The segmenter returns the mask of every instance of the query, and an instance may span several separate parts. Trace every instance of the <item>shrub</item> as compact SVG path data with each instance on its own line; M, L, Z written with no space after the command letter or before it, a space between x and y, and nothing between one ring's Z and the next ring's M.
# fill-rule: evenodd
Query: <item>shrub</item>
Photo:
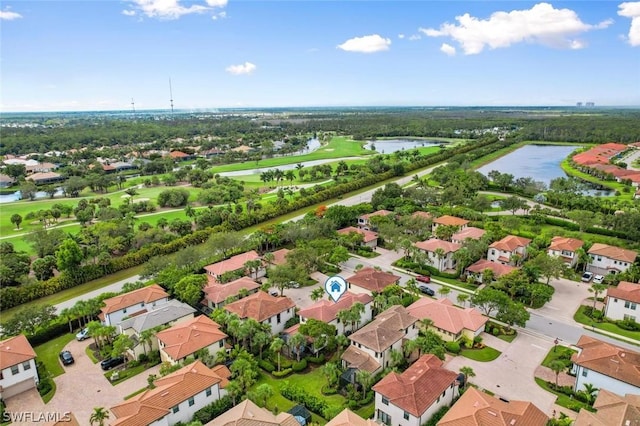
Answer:
M137 360L138 360L139 363L145 363L149 362L149 357L147 354L143 353L139 355Z
M325 360L325 357L322 353L320 356L316 357L308 356L305 358L309 363L316 364L324 364Z
M232 399L229 395L225 395L225 396L214 402L202 408L195 413L193 419L195 421L200 421L203 425L209 422L216 417L233 407L233 403Z
M634 320L629 319L626 319L622 320L616 321L616 323L620 328L631 331L640 331L640 323L635 322Z
M292 370L295 372L300 372L306 369L308 365L306 357L299 362L294 362L293 365Z
M495 327L492 329L492 333L494 336L498 336L500 333L500 332L499 328Z
M283 377L287 376L293 372L292 368L285 368L287 369L283 369L280 371L273 371L271 374L275 377Z
M458 342L453 341L449 341L445 343L445 346L446 350L454 354L458 354L460 351L461 350L460 345Z
M37 388L39 392L40 396L45 395L51 391L53 387L53 385L51 381L51 379L47 378L45 379L41 379L38 384Z
M258 363L261 368L269 373L272 373L276 368L272 363L267 360L262 360L262 359L258 361Z

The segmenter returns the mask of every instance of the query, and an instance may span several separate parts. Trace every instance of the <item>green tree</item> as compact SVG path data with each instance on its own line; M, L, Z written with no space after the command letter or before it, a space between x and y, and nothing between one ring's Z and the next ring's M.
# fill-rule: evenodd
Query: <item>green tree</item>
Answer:
M457 298L457 302L464 307L466 307L466 303L469 299L470 297L468 294L464 293L459 293L456 298Z
M594 294L593 301L593 311L597 310L596 309L596 305L598 297L598 295L602 293L607 290L607 286L603 284L601 284L593 283L588 289L589 292Z
M134 348L134 342L131 337L125 334L119 334L114 340L112 344L112 349L111 356L114 357L120 356L124 357L125 361L125 369L127 364L128 354L128 350Z
M20 224L21 224L23 219L21 215L16 213L17 214L13 214L10 218L11 223L15 225L17 230L21 229L20 228Z
M299 333L295 333L289 340L289 344L290 350L296 353L296 357L298 362L300 361L300 356L307 342L306 338L303 334Z
M459 371L464 375L465 379L465 388L468 387L469 383L469 379L476 376L475 372L474 371L471 367L467 366L462 366Z
M337 387L340 376L340 370L338 366L335 362L329 362L322 366L322 371L327 379L328 387L332 389Z
M275 353L277 354L278 364L278 371L280 371L281 363L281 352L284 345L284 340L279 337L275 337L272 341L270 345L270 350Z
M549 256L546 252L542 252L529 262L529 264L533 264L538 269L541 276L546 278L546 284L549 285L551 278L558 279L563 272L566 266L564 262L560 257L554 256Z
M266 407L267 401L274 393L273 389L270 385L266 383L261 383L263 384L258 385L253 392L249 392L248 397L256 404L261 407Z
M369 389L373 383L374 377L371 373L365 370L357 370L356 375L356 379L360 384L362 388L363 393L362 398L366 398L366 394Z
M558 386L558 379L560 372L562 372L566 367L563 361L557 359L550 362L549 367L555 374L555 383L556 389Z
M310 295L311 300L315 302L316 301L321 300L325 293L325 290L322 288L318 287L318 288L313 289Z
M207 279L205 275L199 274L201 275L190 275L183 278L175 284L173 289L175 294L178 299L190 305L195 306L202 298L202 290L207 282Z
M74 272L81 263L83 259L83 254L78 244L73 239L65 239L56 252L57 266L58 270L69 272L73 275Z
M446 297L449 293L450 295L451 289L448 287L443 285L442 284L438 290L438 294L439 293L441 297Z
M109 419L109 411L102 407L95 407L90 417L90 422L91 426L105 426L105 421Z

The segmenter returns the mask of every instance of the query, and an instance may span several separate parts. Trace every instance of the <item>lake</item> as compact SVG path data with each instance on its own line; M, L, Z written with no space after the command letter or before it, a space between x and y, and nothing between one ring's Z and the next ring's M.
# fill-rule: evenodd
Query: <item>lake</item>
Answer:
M387 154L397 152L395 151L410 150L416 148L430 146L436 146L441 144L444 142L431 140L417 139L390 139L386 140L381 140L369 141L363 148L371 150L374 146L376 152Z

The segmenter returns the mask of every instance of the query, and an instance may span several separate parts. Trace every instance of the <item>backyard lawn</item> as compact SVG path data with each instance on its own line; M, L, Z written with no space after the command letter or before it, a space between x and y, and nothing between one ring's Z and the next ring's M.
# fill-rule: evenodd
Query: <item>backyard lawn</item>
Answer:
M501 352L495 349L488 346L483 347L485 348L479 349L465 349L461 350L460 355L473 360L481 362L488 362L494 360L500 356Z

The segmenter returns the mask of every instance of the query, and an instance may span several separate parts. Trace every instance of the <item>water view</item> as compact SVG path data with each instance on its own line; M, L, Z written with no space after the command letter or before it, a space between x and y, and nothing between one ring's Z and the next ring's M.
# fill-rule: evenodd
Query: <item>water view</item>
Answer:
M387 154L397 152L395 151L410 150L415 148L438 145L443 143L440 141L417 139L391 139L387 140L382 140L370 141L363 147L366 149L372 150L374 147L376 152Z

